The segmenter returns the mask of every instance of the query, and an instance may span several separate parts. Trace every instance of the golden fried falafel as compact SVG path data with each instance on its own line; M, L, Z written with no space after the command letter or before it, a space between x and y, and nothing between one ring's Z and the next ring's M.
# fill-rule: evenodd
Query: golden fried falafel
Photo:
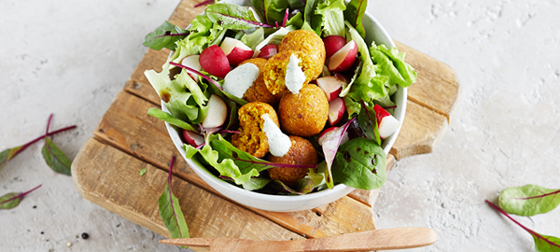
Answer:
M278 112L283 130L289 134L305 137L312 136L321 132L327 122L328 116L329 104L326 95L322 89L312 83L303 87L297 95L290 92L283 95L279 103Z
M258 101L266 103L273 105L277 104L281 97L281 94L273 95L267 88L265 84L263 75L264 71L264 67L268 60L261 58L253 58L243 61L240 66L247 63L251 63L255 65L259 68L259 75L257 79L253 83L251 87L249 87L243 96L243 99L249 102L253 102Z
M267 103L259 102L251 102L241 107L238 112L238 115L240 127L239 131L242 133L232 135L232 144L239 149L248 153L258 158L264 157L269 151L268 139L264 131L262 131L264 121L261 117L262 115L267 114L275 124L279 126L278 117L273 107Z
M296 30L288 33L281 41L278 46L278 51L280 52L294 50L307 51L312 59L314 72L312 79L316 79L322 72L326 57L326 52L324 44L321 38L314 32L306 30Z
M317 154L312 144L306 139L296 136L289 136L291 142L291 146L287 154L282 157L276 157L272 155L269 156L269 161L275 163L306 165L316 165L318 162ZM299 168L277 167L275 168L267 169L271 179L281 181L288 186L292 186L300 179L305 177L309 173L309 168Z
M284 51L276 54L269 59L265 66L263 75L265 84L270 93L275 94L282 94L288 91L285 81L287 68L290 60L290 56L293 55L297 57L300 61L298 65L302 70L305 76L304 86L314 79L314 63L308 52L302 51Z

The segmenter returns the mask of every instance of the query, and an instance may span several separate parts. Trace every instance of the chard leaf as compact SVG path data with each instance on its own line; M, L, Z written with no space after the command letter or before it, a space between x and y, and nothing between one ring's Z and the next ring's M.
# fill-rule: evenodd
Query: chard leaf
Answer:
M271 180L266 178L252 178L241 186L246 190L252 191L261 189L271 182Z
M381 145L381 141L375 112L373 108L369 106L362 101L362 108L357 118L360 127L362 131L368 139L374 140L377 145Z
M70 176L71 174L71 166L72 162L53 142L47 137L45 140L45 144L42 149L42 154L44 159L49 167L54 171L58 173Z
M486 201L489 205L502 214L529 233L530 233L534 240L535 246L537 252L560 252L560 238L552 236L544 235L538 233L526 227L518 222L509 215L503 210L494 204L487 200Z
M556 208L560 203L560 189L549 189L536 185L526 185L521 187L513 187L504 189L501 193L499 199L499 204L502 209L508 213L523 216L534 216L534 215L546 213Z
M168 177L168 181L164 190L164 191L158 200L159 211L161 219L171 235L173 239L180 238L189 238L189 232L187 224L184 216L180 208L180 205L178 200L174 195L172 191L172 176L173 164L175 159L174 155L171 160Z
M382 148L372 140L365 138L355 138L340 146L335 158L332 172L335 182L344 184L358 189L371 190L380 188L384 184L386 177L386 155Z
M343 36L345 35L344 18L344 11L346 7L344 0L325 0L317 4L316 13L322 16L321 23L324 32L324 36L336 35Z
M403 87L408 87L416 80L417 74L409 64L405 62L405 52L399 52L396 47L388 48L382 44L380 45L371 45L370 50L371 56L377 67L376 70L377 75L382 76L386 76L389 78L387 87L391 88L394 84L398 84Z
M154 108L150 108L148 111L148 115L152 116L158 119L183 129L195 132L199 132L195 127L190 124L183 121L170 114L160 110L161 109Z
M355 27L359 34L363 37L367 36L366 35L365 29L362 22L364 14L366 10L367 6L367 0L351 0L346 7L346 9L344 12L344 16L345 20L349 20L350 24L351 24Z
M176 46L175 42L184 38L190 33L172 24L165 20L164 23L153 31L145 36L144 46L149 47L155 50L160 50L165 47L171 50L174 50Z
M255 17L252 11L247 7L237 5L229 4L214 4L206 8L205 12L207 16L212 22L216 23L221 26L228 29L239 30L243 30L248 29L254 27L274 27L267 24L260 23Z
M40 185L26 192L22 193L9 193L4 195L0 197L0 209L11 209L19 205L19 204L24 197L28 194L42 186L43 185Z
M281 187L282 190L291 194L301 195L306 194L312 192L315 186L313 180L309 178L303 178L299 180L298 180L294 186L292 188L288 186L282 182L278 180L274 180L274 182L277 186Z
M292 10L300 10L304 8L305 7L306 1L304 0L288 0L289 8Z
M342 126L334 130L329 131L323 136L324 140L323 139L321 143L323 152L327 166L327 171L325 174L325 178L327 186L331 189L334 187L332 171L333 163L337 154L337 150L338 150L342 139L344 134L347 130L349 126L356 118L353 118Z
M20 149L22 149L23 146L19 146L17 147L16 147L4 150L5 151L0 152L0 171L6 166L7 162L17 155L18 154Z
M301 28L303 25L303 16L302 12L298 12L290 18L289 19L286 24L286 26L293 26L297 28Z
M272 25L276 22L281 23L283 19L285 9L290 7L289 2L284 0L251 0L252 4L255 9L260 16L264 18L265 23Z
M304 23L302 27L303 30L304 26L307 29L314 31L320 36L321 26L322 22L321 15L315 14L315 11L317 4L320 1L314 0L307 0L306 3L304 11ZM305 23L307 23L307 27L306 25Z

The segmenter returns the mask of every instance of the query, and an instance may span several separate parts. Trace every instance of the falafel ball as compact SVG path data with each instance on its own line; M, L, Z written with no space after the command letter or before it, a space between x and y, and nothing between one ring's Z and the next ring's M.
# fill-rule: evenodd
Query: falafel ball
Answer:
M272 155L269 156L269 162L287 164L308 165L317 165L318 159L316 151L312 144L306 139L296 136L289 136L291 142L291 146L287 154L282 157L276 157ZM309 173L309 168L299 168L277 167L268 169L268 172L271 179L280 181L289 186L293 186L298 180L305 177Z
M240 125L240 133L232 135L232 144L239 149L248 153L258 158L264 157L268 153L269 149L268 139L263 129L264 120L260 117L265 114L268 114L272 121L279 126L278 118L277 114L272 106L266 103L260 102L251 102L241 107L238 112L239 123Z
M278 112L283 130L289 134L305 137L313 136L321 132L325 125L328 118L329 104L326 95L322 89L312 83L303 87L297 95L290 92L284 94L279 103Z
M296 30L288 33L281 41L278 46L278 52L293 50L298 50L307 51L312 59L312 61L314 64L314 74L312 79L316 79L322 72L326 57L326 52L324 44L321 38L314 32L306 30Z
M258 101L266 103L273 105L276 105L279 101L282 95L280 94L273 95L267 88L265 84L263 75L264 71L264 67L268 60L261 58L253 58L244 61L239 65L242 65L247 63L251 63L255 65L259 68L259 75L257 79L253 83L251 87L249 87L243 96L243 99L249 102L253 102Z
M300 61L298 65L305 75L305 81L303 82L303 86L307 85L310 81L314 79L314 63L308 52L304 51L284 51L276 54L269 59L264 68L264 73L263 75L265 84L270 93L275 94L282 94L288 91L285 81L287 68L290 60L290 56L293 55L297 57Z

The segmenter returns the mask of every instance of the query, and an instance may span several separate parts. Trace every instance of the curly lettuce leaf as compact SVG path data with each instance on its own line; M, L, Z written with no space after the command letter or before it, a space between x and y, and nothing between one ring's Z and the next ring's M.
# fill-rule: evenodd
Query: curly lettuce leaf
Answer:
M316 8L315 13L322 16L321 23L323 33L324 31L324 36L336 35L343 36L345 35L344 18L344 11L346 7L344 0L325 0L318 3Z
M184 71L177 75L175 79L171 80L169 76L170 72L169 68L164 66L162 72L158 73L153 70L146 70L145 75L162 100L173 116L188 123L195 124L201 123L206 115L208 108L205 103L208 100L200 90L199 86L192 80L188 74ZM195 91L190 90L189 87Z
M259 28L249 34L244 34L240 39L240 41L249 47L253 50L255 50L256 46L264 40L264 28Z
M396 47L388 48L384 44L378 45L373 44L370 48L370 52L372 59L376 64L378 66L376 70L377 74L380 75L388 76L389 79L388 86L390 89L394 84L398 84L402 87L408 87L416 80L417 74L414 70L409 64L405 62L405 52L399 52Z
M185 57L189 55L196 55L201 53L203 49L211 45L219 43L227 30L223 27L213 22L205 15L198 15L195 19L191 21L191 26L189 29L190 34L184 39L176 42L176 48L174 53L171 58L171 61L178 63Z

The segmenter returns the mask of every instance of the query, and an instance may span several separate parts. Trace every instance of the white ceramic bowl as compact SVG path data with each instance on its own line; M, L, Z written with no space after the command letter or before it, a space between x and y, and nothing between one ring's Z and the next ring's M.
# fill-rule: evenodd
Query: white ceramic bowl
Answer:
M181 132L167 123L165 123L170 136L176 147L191 168L209 185L225 196L234 201L247 206L259 209L270 211L285 212L298 211L310 209L333 202L346 195L355 189L342 184L337 185L332 189L327 189L317 192L301 195L272 195L248 191L221 180L201 166L198 162L185 157L185 152L182 147L183 143L180 136ZM392 40L385 30L374 17L367 13L363 17L363 23L366 30L366 36L365 41L369 46L373 40L378 44L384 44L389 47L395 46ZM399 90L394 94L393 99L397 106L394 110L394 117L402 124L406 108L406 101L407 93L406 88L399 87ZM400 130L400 126L395 133L383 141L384 152L388 153L395 141ZM164 111L169 112L167 109L162 102L162 107Z

